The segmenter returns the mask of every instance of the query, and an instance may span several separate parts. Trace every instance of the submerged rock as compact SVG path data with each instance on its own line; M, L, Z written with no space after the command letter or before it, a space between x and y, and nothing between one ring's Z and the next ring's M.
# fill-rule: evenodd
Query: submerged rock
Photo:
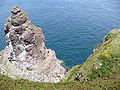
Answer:
M21 78L28 79L33 81L48 82L58 82L63 78L66 71L60 64L60 61L57 59L54 51L50 49L47 49L45 45L45 39L43 34L40 28L35 27L28 18L24 11L17 7L16 7L11 10L12 15L7 19L7 21L4 27L4 31L6 36L6 47L0 54L0 72L4 74L5 75L15 78Z

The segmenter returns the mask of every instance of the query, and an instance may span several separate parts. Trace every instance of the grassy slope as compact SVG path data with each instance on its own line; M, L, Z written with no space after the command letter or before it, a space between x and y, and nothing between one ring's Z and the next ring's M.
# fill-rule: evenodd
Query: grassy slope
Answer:
M79 90L99 90L103 89L114 90L119 90L120 88L120 69L119 71L120 65L120 34L119 32L114 30L107 35L103 41L103 43L99 45L94 49L94 53L88 58L84 64L76 66L67 73L65 79L61 82L56 84L52 83L42 83L34 82L26 80L21 79L17 80L4 76L0 74L0 90ZM76 75L76 74L80 73L81 71L84 75L77 78L77 79L81 81L83 82L75 81ZM91 80L89 81L83 81L81 80Z
M112 90L118 90L120 88L120 84L118 83L120 83L119 78L120 80L120 75L107 79L108 78L100 79L99 79L95 81L79 82L63 82L55 84L56 83L42 83L34 82L26 80L21 79L19 80L12 79L8 77L1 75L0 76L0 90L99 90L103 89L107 90L105 89Z
M77 73L76 71L79 71L79 68L83 65L81 64L79 65L78 65L74 67L68 72L66 73L65 77L62 81L62 82L69 81L74 81L75 78Z
M109 77L115 74L120 74L120 34L119 32L120 30L112 30L104 39L102 44L100 44L94 49L94 53L89 57L88 58L84 64L80 68L74 69L75 74L80 72L80 73L84 74L82 76L78 76L77 79L78 80L82 81L85 80L91 80L99 78L108 77ZM69 80L74 81L76 77L74 77L74 80L72 79ZM71 78L69 77L65 79L67 80L65 81L68 81L68 78ZM68 72L71 73L71 72L72 71Z

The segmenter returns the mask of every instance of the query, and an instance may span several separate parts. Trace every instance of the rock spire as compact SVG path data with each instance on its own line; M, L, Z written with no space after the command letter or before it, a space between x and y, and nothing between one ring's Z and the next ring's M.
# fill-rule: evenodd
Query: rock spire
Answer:
M0 61L1 59L0 66L0 72L8 76L15 78L21 78L28 79L33 81L46 82L58 82L63 78L66 71L60 64L60 60L57 59L54 51L50 49L47 49L45 45L45 39L43 34L41 28L34 26L28 18L26 13L19 8L18 7L14 7L11 11L12 15L8 18L5 24L4 29L5 34L6 38L6 47L0 54Z

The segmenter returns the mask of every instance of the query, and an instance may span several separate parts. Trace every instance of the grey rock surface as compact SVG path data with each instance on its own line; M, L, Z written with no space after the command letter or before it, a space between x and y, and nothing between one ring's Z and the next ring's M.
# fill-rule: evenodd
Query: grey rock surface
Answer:
M45 45L45 38L42 32L41 28L35 27L28 18L26 13L19 8L18 7L14 7L11 12L12 14L7 20L4 26L4 30L6 37L6 48L2 51L0 53L0 72L5 75L9 76L13 78L19 78L28 79L33 81L46 82L59 82L64 76L66 71L61 65L60 60L57 59L54 51L50 49L47 49Z

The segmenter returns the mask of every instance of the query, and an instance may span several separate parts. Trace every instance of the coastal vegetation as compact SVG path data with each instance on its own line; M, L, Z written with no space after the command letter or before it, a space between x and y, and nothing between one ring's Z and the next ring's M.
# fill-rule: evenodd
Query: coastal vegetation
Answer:
M38 28L31 23L27 23L31 21L26 17L25 12L21 12L20 8L14 8L12 11L12 15L5 25L5 30L4 30L8 40L7 41L7 48L0 52L0 90L77 90L109 90L120 90L120 29L115 29L108 33L104 38L102 43L96 46L96 47L93 51L94 53L90 55L84 63L76 66L69 70L69 67L66 68L70 71L66 72L66 71L62 64L64 65L61 61L56 58L55 53L55 52L50 49L45 48L45 40L40 28ZM24 37L20 38L17 38L22 36L23 33ZM17 64L18 65L12 63L10 62L16 62ZM32 58L32 63L28 63L28 61L31 62L31 59ZM34 63L35 59L39 61ZM32 57L27 59L25 57ZM14 32L9 31L12 29ZM36 57L35 56L41 56L39 57L34 58ZM39 62L40 60L44 62ZM27 67L27 66L31 66L32 67ZM15 79L18 78L20 79Z
M117 75L113 77L99 79L92 81L86 81L82 82L74 81L74 82L72 81L68 82L70 81L65 82L55 83L50 83L34 82L30 81L21 79L17 80L10 78L0 74L0 90L119 90L120 86L119 82L120 84L119 78L120 80L120 75Z
M78 66L74 68L74 72L78 73L78 75L72 79L72 81L78 80L79 81L85 81L83 80L87 81L92 80L99 78L110 77L115 74L120 74L120 69L119 71L120 65L120 42L119 44L120 40L120 35L119 30L120 32L119 28L118 30L113 30L103 39L103 43L98 45L94 50L94 53L89 57L88 58L85 63L81 66L82 65L78 65ZM72 76L69 77L65 79L67 80L67 79L71 80L70 77ZM72 69L69 73L73 72Z
M78 65L74 67L68 72L67 72L65 77L61 82L57 83L51 83L39 82L35 82L27 80L21 79L13 79L8 77L1 74L0 75L0 90L79 90L77 89L84 90L119 90L120 88L120 69L119 71L120 65L120 45L119 40L120 42L120 34L119 32L120 30L113 30L103 39L103 43L99 45L94 49L94 53L89 57L88 58L85 63Z

